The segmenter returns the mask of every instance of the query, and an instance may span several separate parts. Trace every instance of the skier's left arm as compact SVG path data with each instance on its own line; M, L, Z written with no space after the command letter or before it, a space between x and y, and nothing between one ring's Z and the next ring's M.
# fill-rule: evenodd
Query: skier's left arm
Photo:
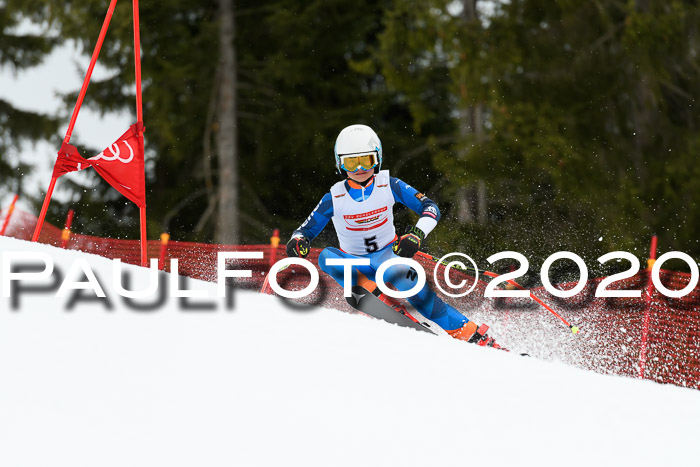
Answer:
M394 250L397 255L405 257L412 257L420 248L420 244L425 238L435 227L441 216L439 209L436 203L426 196L408 184L397 178L391 177L390 185L395 200L417 213L420 217L416 224L407 231L405 235L401 236L394 245Z

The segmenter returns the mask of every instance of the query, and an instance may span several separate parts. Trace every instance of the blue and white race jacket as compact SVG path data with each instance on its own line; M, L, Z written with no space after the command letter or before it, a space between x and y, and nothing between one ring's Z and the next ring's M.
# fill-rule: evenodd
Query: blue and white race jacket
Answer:
M388 169L379 172L370 182L362 186L350 180L337 182L322 199L304 223L293 233L292 237L304 236L310 240L315 239L332 218L342 250L353 255L363 255L384 248L396 239L396 234L393 219L393 206L395 202L401 203L421 216L416 225L427 235L435 226L440 217L440 211L434 202L400 179L390 176Z

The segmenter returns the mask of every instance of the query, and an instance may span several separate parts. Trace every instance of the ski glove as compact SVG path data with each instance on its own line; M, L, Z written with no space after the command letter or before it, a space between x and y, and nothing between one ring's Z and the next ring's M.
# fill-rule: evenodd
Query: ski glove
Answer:
M298 257L305 258L309 254L310 250L310 241L305 237L301 236L299 237L292 237L286 245L286 251L288 257Z
M420 229L414 226L408 230L406 234L402 236L394 242L392 248L395 254L402 257L411 258L420 250L421 243L425 236L424 232Z

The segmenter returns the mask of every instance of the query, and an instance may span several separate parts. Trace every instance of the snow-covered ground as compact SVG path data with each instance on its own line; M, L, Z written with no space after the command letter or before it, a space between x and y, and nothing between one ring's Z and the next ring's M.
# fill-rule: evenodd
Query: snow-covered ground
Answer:
M0 466L16 467L31 466L376 466L481 465L508 466L535 465L698 465L697 448L700 437L700 391L599 374L459 342L328 309L300 310L285 306L279 298L236 290L232 310L220 299L197 300L216 304L215 309L195 311L170 297L163 304L140 311L122 303L111 284L112 262L103 258L0 237L0 252L35 251L48 252L63 277L77 259L86 259L113 307L97 301L79 301L68 311L70 297L56 298L56 292L22 291L16 309L9 298L0 298ZM140 289L148 283L147 270L128 267ZM216 295L216 284L188 281L189 287ZM0 267L0 285L7 277L6 270Z

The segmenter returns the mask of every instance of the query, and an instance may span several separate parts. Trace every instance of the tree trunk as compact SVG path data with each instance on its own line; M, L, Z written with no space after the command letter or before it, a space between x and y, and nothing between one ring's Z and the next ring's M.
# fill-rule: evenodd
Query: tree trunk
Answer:
M488 203L486 182L482 179L479 179L477 185L477 210L478 216L477 220L479 224L483 225L487 223L488 219Z
M465 20L469 22L474 20L478 18L476 6L477 0L463 0L463 10L462 15Z
M462 224L472 223L476 221L481 224L487 223L487 195L486 186L484 180L478 180L475 191L473 185L462 187L457 191L457 221ZM477 141L483 140L484 118L482 105L465 105L459 112L460 118L459 132L461 140L465 141L470 135L475 135ZM463 0L462 20L466 23L474 23L478 21L477 0ZM468 149L465 147L458 151L458 157L466 161ZM465 85L462 85L462 99L466 100L467 90ZM476 205L472 206L470 193L475 192L476 200Z
M474 216L470 205L469 194L469 187L464 186L459 188L456 194L457 210L456 216L458 223L462 224L466 224L474 222Z
M470 201L471 185L460 186L456 194L457 211L456 214L457 222L461 224L469 224L475 222L475 216ZM466 164L468 150L464 143L467 138L472 132L470 123L471 121L471 107L460 109L459 114L460 123L459 126L459 139L462 144L457 153L457 157ZM463 94L466 93L466 88L462 87Z
M237 147L236 96L236 58L234 44L235 31L234 14L234 0L218 0L220 16L219 43L221 71L218 110L219 127L216 140L217 144L218 172L218 189L219 193L218 214L216 229L216 242L222 244L237 244L239 236L238 195L239 189Z

